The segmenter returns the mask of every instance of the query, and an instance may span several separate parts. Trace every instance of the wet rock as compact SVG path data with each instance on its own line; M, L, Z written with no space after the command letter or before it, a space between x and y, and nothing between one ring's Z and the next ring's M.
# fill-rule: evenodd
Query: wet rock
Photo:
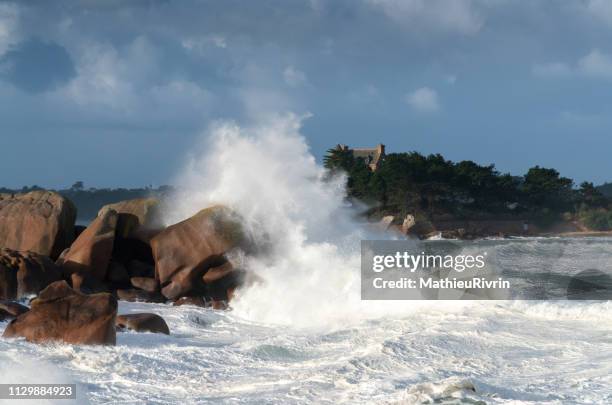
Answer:
M132 277L130 280L131 284L135 287L151 293L158 292L159 290L159 285L157 281L153 278L147 277Z
M231 287L226 290L227 301L229 302L234 298L237 288L238 287Z
M206 307L208 306L206 301L204 297L198 297L192 296L194 297L182 297L174 301L173 305L176 306L188 305L193 306L202 307Z
M232 271L220 272L216 274L214 280L207 284L207 292L208 296L215 300L230 301L236 289L246 284L250 284L251 282L247 276L246 270L238 269L232 269ZM221 277L216 278L217 276Z
M12 301L2 300L0 303L0 311L4 312L8 318L14 318L30 310L29 308L17 302Z
M0 249L0 299L16 299L31 294L36 294L50 284L61 279L62 275L61 270L52 260L45 256L32 252L21 252L9 249Z
M138 332L146 332L170 334L170 331L168 325L162 317L158 315L150 313L136 313L117 316L116 323L117 328L122 329L129 329Z
M214 299L211 301L211 305L213 309L218 310L227 310L229 307L227 301L223 300L218 300Z
M24 337L27 341L39 343L57 341L74 344L101 344L114 345L116 341L115 319L117 312L117 301L111 294L105 293L85 295L74 290L64 281L58 281L45 288L32 303L32 308L15 319L6 327L3 337Z
M160 281L162 294L171 300L186 295L199 295L207 290L202 277L209 268L219 266L225 262L224 255L231 250L245 245L246 240L238 217L230 209L220 206L215 206L203 210L194 216L167 228L154 237L151 241L151 245L155 261L156 277Z
M207 284L213 283L225 277L234 271L233 265L228 260L226 262L218 266L212 267L206 271L203 277L203 281Z

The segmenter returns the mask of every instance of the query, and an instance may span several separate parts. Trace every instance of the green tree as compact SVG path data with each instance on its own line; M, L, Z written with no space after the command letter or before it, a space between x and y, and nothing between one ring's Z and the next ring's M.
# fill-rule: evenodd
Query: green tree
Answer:
M355 160L351 151L346 149L332 148L327 150L326 154L323 159L324 165L325 168L332 171L341 170L349 173L355 164Z
M605 207L609 204L606 198L591 182L582 182L578 191L579 200L580 204L586 207L592 208L601 207Z
M72 185L70 189L74 191L81 191L84 189L84 185L83 181L77 181Z
M523 180L522 191L528 206L535 210L541 210L545 208L557 213L571 210L574 202L573 180L560 176L559 172L551 168L543 168L536 166L529 169Z

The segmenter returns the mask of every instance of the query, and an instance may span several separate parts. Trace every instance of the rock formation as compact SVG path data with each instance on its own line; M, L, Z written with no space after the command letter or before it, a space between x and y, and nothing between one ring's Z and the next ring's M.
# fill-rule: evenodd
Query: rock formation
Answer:
M88 273L99 280L103 280L106 276L107 271L113 252L118 214L112 210L107 210L93 221L79 236L70 247L69 251L63 254L60 262L66 273L69 274L77 272Z
M29 294L36 294L52 283L61 279L62 277L61 269L52 261L47 257L33 252L20 252L9 249L0 249L0 299L13 299L20 298Z
M29 311L29 308L19 303L12 301L8 301L4 300L0 302L0 321L8 319L13 319L26 312Z
M176 306L180 306L185 305L201 307L206 307L208 306L206 300L202 297L198 297L192 296L190 297L182 297L174 301L173 305Z
M203 210L192 217L167 228L152 239L151 244L156 266L156 278L160 284L162 294L169 299L174 300L182 296L197 295L205 295L207 291L203 276L209 269L223 264L227 261L224 255L228 252L245 244L245 238L238 217L227 208L220 206L214 206Z
M50 285L40 293L38 297L32 301L30 310L20 315L9 324L5 330L3 337L22 337L31 342L41 343L51 341L57 341L74 344L107 344L114 345L116 341L115 319L117 314L117 301L111 294L105 293L85 295L75 291L64 281L59 281Z
M150 313L136 313L117 316L116 323L117 328L122 329L129 329L138 332L147 332L169 334L171 333L168 326L164 319L158 315Z
M74 238L74 225L76 217L76 208L71 202L57 193L48 191L33 191L28 193L11 195L7 194L0 195L0 248L7 248L20 251L30 251L56 259L65 248L69 246Z
M103 216L107 211L112 210L116 212L119 216L117 227L117 235L123 238L147 239L148 234L147 230L155 230L161 228L160 217L160 201L156 198L141 198L139 199L127 200L103 206L98 213L98 217Z
M156 279L148 277L133 277L129 280L133 286L139 289L149 292L159 292L159 285Z

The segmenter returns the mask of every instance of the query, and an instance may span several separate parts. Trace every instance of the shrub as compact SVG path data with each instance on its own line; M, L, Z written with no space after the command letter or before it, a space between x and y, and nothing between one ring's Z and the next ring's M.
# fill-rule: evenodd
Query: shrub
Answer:
M602 231L612 230L612 212L608 211L604 209L592 209L590 210L585 210L580 213L580 218L583 223L589 228L593 230Z

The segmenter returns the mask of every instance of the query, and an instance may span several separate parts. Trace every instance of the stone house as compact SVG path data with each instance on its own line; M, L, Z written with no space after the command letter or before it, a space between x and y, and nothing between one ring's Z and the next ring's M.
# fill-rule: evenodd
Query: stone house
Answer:
M384 159L385 155L385 145L379 144L373 148L350 148L346 145L338 144L335 149L339 150L350 151L355 158L363 158L367 166L373 171L377 170Z

